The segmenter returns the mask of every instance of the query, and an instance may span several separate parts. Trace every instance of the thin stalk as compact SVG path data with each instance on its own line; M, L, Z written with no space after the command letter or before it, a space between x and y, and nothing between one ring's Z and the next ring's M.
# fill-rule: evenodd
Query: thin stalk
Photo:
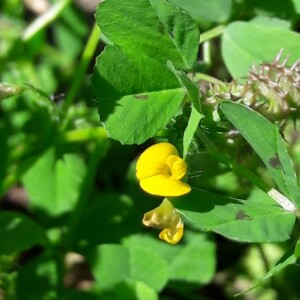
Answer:
M263 247L262 244L256 244L256 247L258 251L261 258L262 263L265 270L265 273L269 272L271 268L271 266L267 256ZM271 276L270 280L273 287L275 286L274 278L275 277Z
M46 27L56 19L71 2L71 0L59 0L48 9L45 13L41 15L36 19L27 27L23 33L21 38L24 42L28 42L30 40L40 31Z
M71 87L68 93L65 101L63 105L63 110L66 111L74 101L75 97L78 92L89 65L93 57L100 38L100 30L96 23L94 25L90 34L87 42L82 54L80 62L77 69L74 74L76 75L73 79Z
M268 260L267 256L261 244L256 244L256 247L260 255L262 262L264 266L265 272L266 274L270 269L270 264Z
M251 182L258 187L276 201L282 208L288 212L294 212L298 217L298 212L294 204L286 197L277 190L271 187L260 179L259 177L243 166L232 162L230 158L220 153L216 153L218 154L211 154L212 157L230 167L236 173L246 178Z
M211 66L211 46L209 41L203 43L203 60L206 64L207 66Z
M194 76L194 81L196 82L200 80L206 81L212 83L212 84L216 84L220 82L222 82L214 77L210 76L206 74L200 73L196 73Z
M229 167L235 172L240 175L246 178L252 183L258 187L262 190L266 192L270 190L270 186L264 182L256 175L250 171L245 167L241 165L239 165L235 163L227 156L223 154L219 153L212 153L211 156L215 159Z
M200 37L200 44L204 43L204 42L212 39L220 35L224 32L225 27L224 25L220 25L216 27L201 34Z

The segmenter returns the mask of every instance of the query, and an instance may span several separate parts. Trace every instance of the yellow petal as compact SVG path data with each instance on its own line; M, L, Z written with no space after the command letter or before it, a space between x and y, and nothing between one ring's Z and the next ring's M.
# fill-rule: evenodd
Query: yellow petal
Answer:
M182 221L179 226L175 229L171 229L167 228L162 230L159 235L159 238L165 241L170 244L177 244L182 238L184 230L184 225Z
M159 143L154 145L153 145L146 149L140 156L137 162L136 167L136 175L139 180L156 175L161 174L170 174L170 171L166 162L168 157L172 155L177 155L178 157L178 152L176 148L172 144L168 143Z
M158 229L162 229L172 227L176 228L177 224L181 222L181 218L179 213L176 210L170 201L166 198L165 198L159 206L154 209L150 211L145 213L142 222L145 226L150 227L152 227Z
M172 155L167 158L167 163L170 169L171 177L174 179L182 179L185 175L187 170L187 166L185 161L181 158L178 156Z
M144 214L144 217L142 221L145 226L152 227L158 229L162 229L158 237L171 244L175 244L179 242L183 235L184 229L184 225L181 219L180 215L171 202L167 199L166 197L159 206L152 210Z
M141 180L140 181L140 185L143 190L150 194L156 195L158 196L173 197L180 196L186 194L190 192L191 188L188 184L179 180L173 179L172 177L165 175L157 175Z

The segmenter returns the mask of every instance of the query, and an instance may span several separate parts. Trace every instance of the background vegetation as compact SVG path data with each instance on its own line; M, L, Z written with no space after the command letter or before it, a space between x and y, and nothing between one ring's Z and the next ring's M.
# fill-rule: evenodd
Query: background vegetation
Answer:
M240 292L237 299L298 299L300 291L298 281L299 234L298 213L300 198L298 179L300 167L299 118L300 99L299 32L300 1L212 0L139 0L135 1L113 0L102 1L98 6L92 1L35 1L3 0L0 6L0 299L16 300L51 299L231 299ZM148 195L141 190L135 175L136 158L148 146L161 141L167 141L175 145L188 164L188 183L194 188L189 195L171 200L185 222L184 239L178 245L169 245L158 239L158 231L144 227L141 222L144 213L160 205L162 198Z

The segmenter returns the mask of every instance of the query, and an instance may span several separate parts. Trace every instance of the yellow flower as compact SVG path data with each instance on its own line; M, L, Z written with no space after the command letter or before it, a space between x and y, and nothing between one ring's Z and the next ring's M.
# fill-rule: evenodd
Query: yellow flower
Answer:
M165 198L160 206L144 214L143 223L145 226L152 227L158 229L164 229L159 233L159 238L165 241L170 244L175 244L179 242L182 238L184 229L184 225L181 219L180 215L169 200Z
M140 185L143 190L154 195L169 197L180 196L190 192L191 188L187 183L181 181L187 172L187 166L184 160L180 158L177 150L171 143L159 143L151 146L142 153L137 162L136 169L136 175L140 182Z

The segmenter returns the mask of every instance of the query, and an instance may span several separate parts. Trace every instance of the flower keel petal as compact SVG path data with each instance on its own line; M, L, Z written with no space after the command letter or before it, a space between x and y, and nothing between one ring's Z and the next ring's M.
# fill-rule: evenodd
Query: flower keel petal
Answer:
M175 230L172 230L167 228L161 231L159 235L159 238L165 241L170 244L177 244L182 238L184 231L184 225L181 221L181 223L180 227Z

